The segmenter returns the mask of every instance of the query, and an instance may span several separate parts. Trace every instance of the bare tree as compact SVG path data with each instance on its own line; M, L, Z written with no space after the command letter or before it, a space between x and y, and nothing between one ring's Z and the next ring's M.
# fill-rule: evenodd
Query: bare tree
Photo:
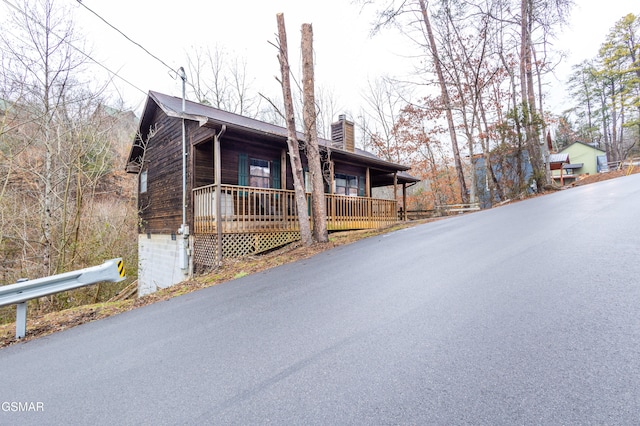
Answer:
M111 229L110 238L116 239L126 234L123 245L101 243L103 229L112 222L103 219L99 224L94 220L99 205L109 205L115 210L126 209L135 219L135 207L132 199L127 197L120 199L107 195L122 190L123 186L115 185L114 162L124 161L121 137L130 140L133 121L126 135L113 131L121 117L114 110L105 107L100 90L96 90L94 82L82 80L89 65L86 54L82 50L81 37L76 33L68 10L57 6L53 0L28 0L10 16L13 31L0 33L0 42L3 55L0 95L11 108L11 113L2 115L6 120L0 135L3 146L0 162L2 193L0 200L0 215L2 222L0 249L4 263L11 267L10 273L16 276L38 277L94 264L114 255L110 251L117 247L128 254L135 252L136 239L130 236L136 224L133 218L130 229ZM73 297L60 296L49 300L58 307L66 306Z
M428 43L439 84L442 100L444 105L454 159L458 180L460 187L460 194L463 202L468 202L467 186L465 181L457 137L456 128L453 117L452 104L446 82L439 56L438 49L433 32L425 0L419 0L420 9Z
M210 105L219 109L250 117L256 117L260 111L260 96L252 91L251 84L251 79L248 72L248 66L246 58L234 56L219 45L215 45L213 49L211 48L194 47L186 53L188 81L190 82L189 92L198 102Z
M302 24L302 50L303 72L303 117L305 130L306 148L307 157L312 186L313 234L317 242L328 242L328 236L326 218L326 210L323 173L321 163L316 122L315 92L314 85L313 42L313 32L311 24Z
M287 140L290 161L292 169L294 184L296 204L298 214L301 237L302 242L307 246L311 245L313 242L310 226L309 216L307 210L307 203L304 185L303 170L300 155L299 143L296 135L295 118L291 89L290 76L290 68L288 60L288 52L286 31L284 17L282 13L277 13L278 35L278 57L280 65L281 77L280 83L282 87L286 122L288 135Z
M317 108L316 111L316 117L318 136L326 139L330 139L330 128L333 121L338 114L342 109L333 89L320 85L316 87L316 92L314 96Z
M409 37L422 48L426 50L436 75L442 103L446 118L454 161L460 190L460 196L464 203L468 201L467 187L465 179L459 148L456 126L453 115L453 107L446 78L432 26L426 0L412 0L414 1L389 2L378 16L378 21L374 29L376 31L385 26L394 24L401 27L398 21L402 15L409 15L413 25L419 32L421 38L417 39L412 36Z
M390 161L401 163L406 160L400 156L401 150L397 145L394 129L399 117L401 109L411 101L406 97L400 82L394 82L391 78L382 77L373 80L369 80L367 92L362 95L366 105L361 114L360 120L360 126L363 136L368 139L367 144L374 146L377 154Z
M35 148L42 153L43 169L30 168L35 178L42 184L40 201L42 240L42 273L47 275L56 271L55 253L56 223L59 217L58 213L64 208L65 173L66 169L59 154L66 152L65 141L67 134L65 126L66 111L73 98L74 75L84 63L82 58L71 48L71 43L76 41L72 23L65 15L57 14L52 0L45 0L38 2L25 2L22 9L12 14L15 27L20 29L24 37L15 43L3 36L3 45L13 60L7 72L12 73L14 81L23 81L25 95L23 100L36 110L40 119L32 123L31 130Z
M520 76L522 107L522 113L524 121L524 126L526 138L526 145L529 152L529 158L532 166L538 189L542 189L547 180L545 176L543 159L540 147L540 138L539 127L536 122L537 108L534 88L533 65L533 41L532 37L533 25L533 9L531 0L520 0L520 25L521 29L520 38Z

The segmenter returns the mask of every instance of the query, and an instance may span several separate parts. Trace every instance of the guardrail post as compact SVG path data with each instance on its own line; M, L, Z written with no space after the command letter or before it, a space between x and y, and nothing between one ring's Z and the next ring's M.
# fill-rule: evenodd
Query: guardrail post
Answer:
M27 302L23 302L16 305L16 339L20 339L26 337L27 308Z
M0 286L0 307L13 304L17 305L16 314L16 339L24 338L26 334L27 304L29 300L74 289L103 281L118 282L126 278L123 262L121 258L116 258L97 266L32 280L21 279L15 284Z
M24 302L16 304L16 339L20 339L26 336L27 309L28 301L24 301ZM23 278L18 280L17 279L17 283L25 282L29 279Z

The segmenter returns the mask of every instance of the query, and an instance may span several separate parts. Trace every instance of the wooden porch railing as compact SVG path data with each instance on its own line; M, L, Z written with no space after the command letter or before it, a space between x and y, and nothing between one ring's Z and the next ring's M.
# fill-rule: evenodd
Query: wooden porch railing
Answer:
M327 230L373 229L392 224L397 221L397 205L396 201L370 198L329 194L325 194L327 217Z
M282 231L299 231L299 226L294 191L227 185L221 185L221 220L223 233L263 232ZM371 229L395 223L397 219L397 201L326 194L327 222L327 230ZM193 189L194 209L194 233L211 234L216 233L215 184ZM306 194L309 202L310 194Z
M236 233L256 231L298 231L298 226L295 205L294 191L288 191L240 186L222 185L221 190L221 220L223 233ZM207 234L216 233L215 184L198 188L193 191L194 201L194 232Z

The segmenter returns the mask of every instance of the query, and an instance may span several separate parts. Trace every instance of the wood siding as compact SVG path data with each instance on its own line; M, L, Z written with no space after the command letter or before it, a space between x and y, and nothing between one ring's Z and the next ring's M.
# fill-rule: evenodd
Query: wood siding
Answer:
M163 234L176 233L182 221L182 123L180 119L168 116L158 107L152 120L157 133L149 141L142 170L147 172L147 192L139 194L139 208L141 223L140 231L144 233ZM286 165L282 163L285 141L267 137L263 140L237 132L227 132L221 139L221 179L223 185L238 186L239 159L241 155L253 158L279 162L286 178L281 184L283 190L293 191L293 180L288 155L284 156ZM193 234L196 228L201 229L194 219L194 188L209 187L214 184L214 136L221 130L202 126L194 121L187 121L186 126L188 156L187 161L187 183L186 204L187 222ZM360 197L344 199L332 199L327 206L334 221L331 229L349 229L375 227L395 219L395 201L381 200L366 204ZM367 168L356 164L338 162L333 165L335 173L357 176L359 180L366 178ZM233 208L246 220L250 216L253 229L259 221L249 201L245 206L236 203ZM282 205L284 199L288 199L288 193L280 193L268 204L275 207L280 203L282 212L290 210L289 201ZM197 221L202 222L202 213L197 213ZM271 197L266 192L258 197ZM302 154L303 165L307 159ZM247 194L255 189L246 189ZM381 212L381 218L374 217ZM288 215L285 222L291 222ZM288 223L284 228L291 229ZM267 229L271 226L264 223Z
M144 163L141 171L147 171L147 192L139 194L138 205L140 215L142 232L163 233L176 232L182 220L182 134L181 121L169 118L158 108L154 120L157 125L155 135L148 142Z
M194 171L195 169L194 178L194 187L199 187L213 184L215 179L214 168L214 150L212 141L210 138L207 142L200 143L194 146Z

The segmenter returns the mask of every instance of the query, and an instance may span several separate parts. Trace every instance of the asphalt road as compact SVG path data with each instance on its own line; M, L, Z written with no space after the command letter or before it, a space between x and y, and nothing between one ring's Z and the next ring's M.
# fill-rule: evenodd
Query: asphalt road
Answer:
M0 349L0 424L419 424L554 424L640 424L640 174L581 187L482 212L459 216L343 246L308 259L22 344ZM34 411L20 412L18 403L30 403Z

